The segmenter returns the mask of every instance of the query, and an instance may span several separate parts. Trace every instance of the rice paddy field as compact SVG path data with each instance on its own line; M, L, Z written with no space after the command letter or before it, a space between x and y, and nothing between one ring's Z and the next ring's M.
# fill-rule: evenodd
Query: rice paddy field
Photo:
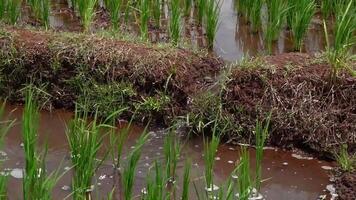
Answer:
M37 200L58 199L89 200L93 199L154 200L286 200L356 200L356 0L0 0L0 200L13 199Z

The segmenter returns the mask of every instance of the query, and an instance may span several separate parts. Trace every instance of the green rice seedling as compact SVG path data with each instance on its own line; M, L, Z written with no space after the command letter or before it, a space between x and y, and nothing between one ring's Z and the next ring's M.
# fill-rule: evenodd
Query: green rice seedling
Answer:
M356 7L352 3L356 1L351 0L347 5L337 8L334 32L334 41L332 46L329 41L329 36L327 32L326 24L324 21L325 37L327 42L326 53L327 59L331 66L331 71L330 78L332 82L336 81L338 74L340 70L344 69L348 70L351 74L355 76L356 72L351 63L356 60L356 56L352 53L352 49L356 42L356 38L355 34L356 28L356 17L354 13L356 12Z
M178 45L181 32L180 21L181 23L181 15L180 4L180 0L171 0L170 3L171 12L169 24L169 32L171 40L174 45Z
M155 25L158 29L160 27L161 15L161 0L152 0L151 4L151 8L152 14L155 24Z
M210 198L213 194L212 193L214 192L215 188L213 177L214 171L215 158L219 143L220 143L220 139L216 134L214 130L213 133L211 140L208 142L204 141L204 157L205 169L205 173L206 193L207 197ZM214 129L217 128L215 124Z
M185 16L189 16L191 12L193 0L184 0L184 12Z
M107 196L107 200L113 200L114 199L114 195L115 189L114 187L109 194Z
M103 138L99 131L105 125L98 123L97 114L95 115L94 119L89 122L87 113L80 114L76 109L74 118L70 121L69 127L67 131L67 137L70 149L71 159L73 166L72 189L73 187L73 199L85 199L90 197L90 193L92 189L92 178L95 174L96 171L103 161L97 161L96 157L99 150L102 145Z
M251 187L251 183L250 172L249 155L248 151L246 147L242 147L241 149L241 153L240 164L237 171L238 171L238 181L239 195L239 199L244 200L248 200L250 195Z
M209 49L210 48L212 48L214 43L216 33L218 25L220 10L220 8L219 1L211 0L207 0L206 11L206 32L208 44Z
M149 13L150 15L149 9L150 3L149 5L149 0L141 0L140 3L140 25L141 39L146 40L148 39L148 27Z
M83 25L85 33L86 32L88 32L92 21L95 15L95 9L97 2L97 0L77 0L76 3L77 8L78 10L82 25Z
M172 183L175 181L176 177L176 169L180 154L181 149L181 145L180 144L179 139L177 139L173 132L173 128L172 128L164 140L164 148L163 146L166 169L166 176L168 183Z
M7 8L7 0L0 0L0 20L2 20L5 16L5 12Z
M250 9L251 10L249 19L251 23L252 29L253 32L257 32L259 28L261 25L261 14L262 6L264 2L263 0L253 0L251 1L252 5Z
M206 14L205 8L206 10L206 5L207 1L205 0L196 0L195 2L195 6L197 11L198 17L198 21L201 25L202 23L204 18L205 12Z
M240 12L243 16L247 17L248 15L248 8L247 3L248 5L249 0L235 0L237 7L238 12Z
M354 155L349 155L348 150L348 149L347 145L342 145L338 153L335 153L335 157L338 164L340 165L341 169L347 172L353 172L356 168L356 156Z
M329 0L321 0L321 2L320 9L324 19L326 19L331 15L333 8L333 1Z
M132 200L134 183L136 170L138 162L141 156L142 150L143 145L145 144L149 136L150 135L146 133L147 131L147 127L149 126L146 126L145 130L137 141L135 146L133 150L130 153L128 157L128 162L124 168L122 176L122 182L123 190L124 200Z
M135 116L136 111L131 118L128 124L117 133L114 131L111 132L111 138L110 140L113 152L112 151L112 156L114 159L114 163L116 168L118 169L120 168L122 152L123 152L124 143L125 143L129 135L131 127L132 127L132 123L135 117ZM122 111L123 111L127 109L123 109ZM115 152L116 154L116 159L115 156ZM113 127L115 127L114 125L113 123Z
M21 6L22 0L12 0L7 2L7 16L9 20L10 23L14 25L15 24L16 24L20 16L21 12Z
M32 12L33 12L35 17L40 20L41 20L46 29L48 28L49 24L49 20L50 4L50 0L29 0L28 2L31 7Z
M182 198L180 199L185 200L189 200L189 196L190 182L190 176L191 166L191 162L189 159L185 164L184 168L183 181Z
M267 0L267 9L268 17L265 30L265 39L267 46L268 51L271 55L272 51L272 48L273 42L279 38L280 33L282 30L286 15L286 14L288 10L286 1L282 0Z
M32 196L35 192L35 188L37 177L38 170L37 161L37 157L36 153L37 151L36 147L37 143L37 136L39 117L38 107L34 101L34 93L32 89L29 89L26 94L25 105L23 116L23 120L22 134L24 146L25 158L25 176L23 182L23 191L24 199L27 198L34 199L32 198L36 196Z
M156 160L154 167L154 177L152 177L151 170L148 174L147 177L147 181L146 188L143 195L143 200L163 200L164 198L163 193L164 185L164 181L162 171L162 167Z
M132 8L133 0L127 0L125 6L125 15L124 13L125 17L125 22L127 25L129 18Z
M42 3L42 13L41 11L42 20L46 29L48 29L49 25L49 21L50 7L50 1L48 0L43 0Z
M256 160L255 187L258 192L259 192L261 187L262 171L263 147L264 149L265 142L268 136L268 131L270 122L271 114L268 115L270 116L268 116L265 124L259 121L256 122L255 132L256 148Z
M37 199L50 200L52 191L53 188L61 176L59 174L59 169L47 176L46 167L47 144L45 150L42 154L38 153L37 149L38 133L39 113L37 104L35 102L35 92L31 87L27 92L25 100L25 106L23 116L23 121L22 134L24 146L25 156L25 167L23 183L23 195L24 199Z
M7 187L8 175L6 174L1 174L0 177L0 200L4 200L8 199L7 194Z
M293 37L293 41L295 50L301 51L304 37L308 29L310 23L314 15L316 9L316 5L314 0L296 0L293 8L290 12L292 15L291 24L291 28Z
M118 30L119 26L120 17L122 4L122 0L105 0L106 9L109 11L111 23L114 30Z

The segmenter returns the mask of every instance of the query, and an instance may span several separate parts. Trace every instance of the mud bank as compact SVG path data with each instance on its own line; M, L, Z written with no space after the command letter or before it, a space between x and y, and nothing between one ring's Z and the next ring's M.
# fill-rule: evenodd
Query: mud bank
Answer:
M22 29L2 28L0 32L0 39L1 95L13 101L21 101L23 97L21 90L27 84L31 82L49 94L46 99L47 107L62 108L74 108L74 102L86 102L92 110L95 106L103 115L123 107L128 107L130 111L137 110L144 117L150 116L162 121L163 116L170 118L184 113L189 96L199 90L218 73L222 64L220 60L201 52L194 52L182 49L172 48L168 46L146 44L141 42L132 42L121 41L107 37L72 33L65 33L45 32Z
M291 53L257 59L247 62L238 68L234 68L231 73L230 79L222 96L223 111L231 115L231 119L239 126L237 130L230 138L238 140L242 138L255 138L248 135L252 132L257 119L263 119L268 112L272 111L270 139L270 144L285 147L296 147L323 155L328 156L340 148L340 144L347 144L351 153L355 153L356 147L356 78L351 76L346 73L342 74L336 83L331 84L329 77L329 67L322 57L313 57L306 54Z

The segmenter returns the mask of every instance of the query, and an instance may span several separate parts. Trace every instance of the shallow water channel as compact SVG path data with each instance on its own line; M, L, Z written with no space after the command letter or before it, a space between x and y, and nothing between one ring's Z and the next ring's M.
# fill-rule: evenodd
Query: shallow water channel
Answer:
M262 193L266 199L277 200L306 200L317 199L321 195L327 195L326 187L329 183L328 170L326 169L334 164L307 157L302 157L295 153L273 148L266 148L263 163L263 176ZM43 111L41 113L39 131L41 144L45 139L48 143L49 149L47 159L47 166L50 171L60 168L64 172L70 168L70 157L65 133L66 129L66 124L71 118L73 113L62 110L56 110L51 112ZM8 190L9 199L22 199L22 175L21 171L24 166L24 155L21 136L21 127L22 107L16 106L6 106L6 119L16 119L16 124L7 135L2 155L6 157L3 168L7 171L11 173ZM163 160L163 139L165 132L161 129L151 129L151 135L149 141L145 146L137 170L135 186L135 191L137 195L145 186L147 169L154 164L154 160ZM188 140L182 139L184 145L181 157L178 164L178 177L182 177L183 166L188 157L193 161L191 180L202 187L203 181L204 163L202 155L203 153L203 147L202 138L196 137ZM215 170L214 171L217 185L225 181L234 168L236 162L239 158L239 147L221 144L217 153ZM96 176L93 180L95 184L94 199L103 199L114 187L116 192L120 190L119 182L119 178L114 171L109 158L100 168ZM63 199L70 194L71 173L70 169L59 182L54 189L54 199ZM134 126L131 130L129 138L125 145L124 155L129 151L143 130L142 126ZM251 166L255 165L254 150L250 148ZM192 198L193 200L194 189L191 185ZM115 199L119 199L119 193L117 193ZM103 145L108 147L108 142Z

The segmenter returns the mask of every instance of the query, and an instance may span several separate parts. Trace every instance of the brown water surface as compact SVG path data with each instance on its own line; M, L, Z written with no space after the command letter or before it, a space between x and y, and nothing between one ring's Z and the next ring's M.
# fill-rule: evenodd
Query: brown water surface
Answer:
M266 199L277 200L304 200L317 199L319 195L326 194L325 189L326 185L329 184L328 171L322 169L322 166L332 166L332 163L321 161L314 159L297 159L295 155L290 152L272 148L266 148L263 163L263 178L262 193ZM48 142L49 150L47 160L48 170L52 171L58 168L63 172L71 167L67 141L65 133L66 129L66 123L72 118L72 113L61 110L57 110L52 112L45 111L41 112L39 131L40 141L43 145L44 140ZM24 166L24 155L22 146L21 131L21 121L22 107L16 106L6 106L6 118L16 119L17 123L7 135L3 151L6 152L8 160L5 161L3 168L9 171L16 168L21 170ZM156 160L163 160L163 138L166 133L160 129L155 129L150 132L151 135L149 141L144 147L143 153L137 169L135 188L136 194L139 194L141 190L145 186L146 174L148 169ZM204 168L204 162L202 157L203 151L203 145L201 137L196 137L188 140L182 139L184 146L181 157L178 164L178 177L182 177L183 165L188 158L192 160L193 167L191 179L195 181L198 186L202 186L202 179ZM239 158L239 147L226 145L222 144L219 148L216 159L215 174L216 184L220 184L227 180L236 163ZM118 177L114 171L112 166L112 162L108 158L100 168L93 182L97 185L94 191L95 200L103 198L114 188L118 191L120 190ZM71 193L68 189L71 181L70 169L59 182L54 190L54 199L63 199ZM10 176L8 193L11 199L21 199L22 189L22 179ZM129 139L125 145L124 160L126 155L144 129L140 126L136 126L131 129ZM255 165L254 150L250 148L251 166ZM103 146L108 147L107 141ZM193 195L193 186L191 191Z

